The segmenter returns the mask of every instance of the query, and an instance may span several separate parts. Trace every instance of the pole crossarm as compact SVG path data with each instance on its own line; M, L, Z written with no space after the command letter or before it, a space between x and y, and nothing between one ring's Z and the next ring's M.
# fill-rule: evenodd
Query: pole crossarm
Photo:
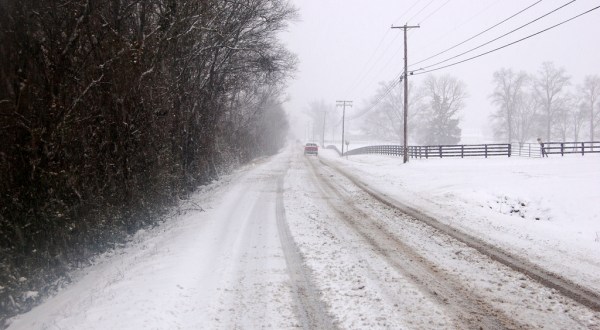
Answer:
M404 163L408 162L408 150L407 143L408 135L407 131L408 131L407 125L408 119L408 74L407 65L408 61L407 59L408 55L407 48L407 30L413 28L420 28L419 24L415 26L410 26L406 25L400 26L391 26L392 29L403 29L404 35L404 76L400 78L400 82L404 81L404 94L403 129L403 150L404 148L403 161Z

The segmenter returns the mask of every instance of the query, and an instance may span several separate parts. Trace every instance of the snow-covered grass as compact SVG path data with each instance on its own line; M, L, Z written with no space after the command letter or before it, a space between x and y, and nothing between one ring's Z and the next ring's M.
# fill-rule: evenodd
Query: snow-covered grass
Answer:
M365 182L381 191L437 217L445 222L523 256L553 271L600 291L600 173L600 155L539 158L411 159L409 163L403 165L401 157L374 155L363 155L340 158L332 151L324 150L321 155L358 175Z

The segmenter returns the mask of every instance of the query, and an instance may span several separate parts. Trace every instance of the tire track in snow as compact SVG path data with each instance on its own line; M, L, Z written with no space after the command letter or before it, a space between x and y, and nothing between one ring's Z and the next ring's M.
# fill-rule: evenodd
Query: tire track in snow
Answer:
M370 216L354 206L354 202L347 199L331 181L327 175L318 176L314 162L308 161L312 173L315 181L322 191L324 196L335 197L326 199L328 203L338 214L343 221L354 230L380 255L393 267L409 278L433 299L453 313L457 328L463 328L476 329L481 327L487 329L512 329L523 328L523 325L494 308L488 303L473 297L467 288L463 287L460 282L445 276L437 271L436 266L421 256L386 230L369 220Z
M285 216L285 209L283 201L283 192L284 174L277 179L276 215L278 231L293 289L295 304L295 312L304 329L336 329L338 328L327 312L327 308L324 302L320 299L320 295L310 276L309 271L305 266L300 252L291 235Z
M569 298L597 312L600 312L600 293L584 287L547 270L541 268L527 261L517 257L477 238L467 234L443 223L431 217L416 209L402 203L376 190L363 182L355 176L335 165L329 162L319 159L320 163L331 168L345 177L361 189L380 202L388 206L412 217L438 230L489 257L493 260L501 263L517 271L530 277L546 287L557 290L564 296Z

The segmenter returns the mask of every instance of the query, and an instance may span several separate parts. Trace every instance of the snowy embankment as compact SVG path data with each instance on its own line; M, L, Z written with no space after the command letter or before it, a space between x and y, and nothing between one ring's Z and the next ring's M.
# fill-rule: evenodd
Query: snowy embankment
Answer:
M538 158L438 159L411 159L408 164L403 164L400 157L376 155L363 155L340 158L333 151L323 150L321 156L354 173L364 182L384 193L409 205L420 209L446 223L507 250L522 256L539 265L576 282L600 291L600 155Z

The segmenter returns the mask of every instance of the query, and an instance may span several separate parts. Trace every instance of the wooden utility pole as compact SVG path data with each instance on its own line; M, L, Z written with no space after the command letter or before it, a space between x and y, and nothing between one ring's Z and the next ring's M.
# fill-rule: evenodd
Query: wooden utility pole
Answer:
M325 109L323 111L323 119L322 136L322 145L323 149L325 147L324 143L325 135L325 129L326 115L327 113Z
M391 26L392 29L404 29L404 73L403 78L401 75L401 81L404 80L404 100L403 123L403 161L404 163L408 162L408 148L407 139L408 135L407 132L408 110L408 83L407 76L408 78L407 63L407 30L411 28L419 28L419 25L415 26L407 26L406 24L402 26Z
M341 151L342 157L344 153L344 145L345 139L344 141L345 127L345 110L346 106L352 107L352 101L343 100L341 101L336 101L336 106L342 106L343 108L343 112L342 131L342 140L341 145L342 143Z

